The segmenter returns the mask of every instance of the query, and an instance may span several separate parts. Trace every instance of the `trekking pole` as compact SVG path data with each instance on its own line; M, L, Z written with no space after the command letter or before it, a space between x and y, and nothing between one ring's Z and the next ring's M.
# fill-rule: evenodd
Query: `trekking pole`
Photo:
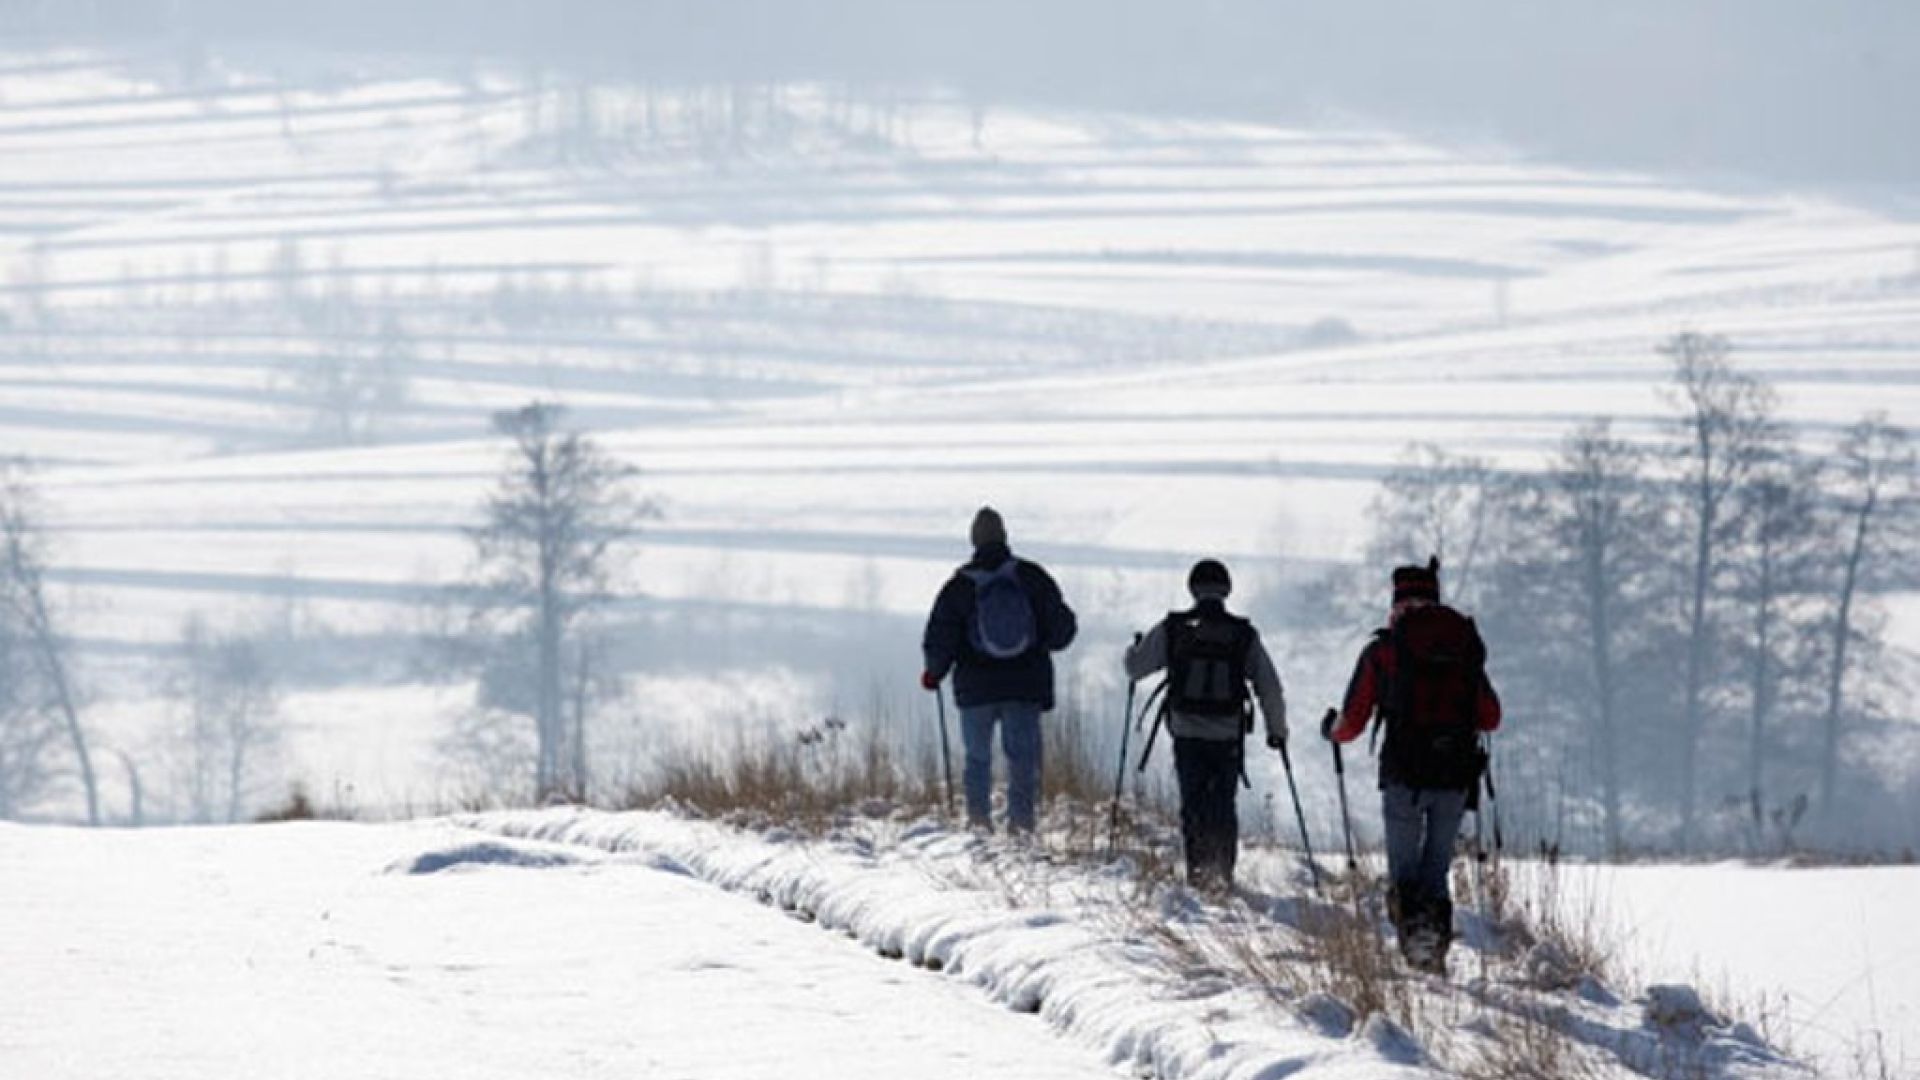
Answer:
M1484 812L1478 803L1478 799L1474 797L1472 809L1474 817L1473 859L1474 863L1474 883L1482 908L1486 910L1488 896L1486 887L1487 855L1484 840ZM1476 790L1483 781L1483 777L1475 777Z
M1498 805L1498 800L1493 777L1493 739L1489 736L1486 741L1487 745L1488 762L1484 778L1486 792L1492 815L1496 863L1504 848L1504 841Z
M934 690L936 697L947 813L950 817L954 812L954 797L948 733L944 703L944 693L937 685Z
M1321 892L1321 882L1317 864L1314 859L1309 836L1300 799L1298 794L1286 742L1284 738L1278 747L1296 815L1306 860L1309 866L1315 892Z
M1350 874L1357 870L1357 859L1354 846L1348 800L1344 776L1344 761L1339 741L1330 739L1335 766L1348 868ZM1330 709L1328 715L1334 715L1336 710Z
M1133 724L1133 705L1136 687L1135 680L1129 680L1127 687L1118 765L1116 775L1114 794L1110 811L1110 830L1108 856L1112 856L1117 846L1120 806L1123 791L1128 749L1128 740Z
M1166 688L1164 680L1147 698L1136 719L1136 724L1141 723L1149 712L1155 712L1155 721L1149 732L1147 741L1138 764L1138 771L1144 772L1155 744L1164 716L1154 708L1160 700Z

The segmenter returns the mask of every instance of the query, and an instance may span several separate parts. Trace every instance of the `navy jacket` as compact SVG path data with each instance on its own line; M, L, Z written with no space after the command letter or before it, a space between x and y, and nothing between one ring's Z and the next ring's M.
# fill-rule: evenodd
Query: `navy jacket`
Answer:
M975 608L975 584L958 569L937 595L923 635L924 669L940 678L953 670L955 703L964 708L1010 701L1038 704L1045 711L1055 705L1052 653L1069 647L1077 632L1077 617L1065 602L1057 584L1039 564L1018 559L1018 576L1032 605L1036 624L1036 644L1022 655L1003 660L983 655L971 646L969 631ZM962 569L991 571L1013 557L1007 545L996 543L982 546Z

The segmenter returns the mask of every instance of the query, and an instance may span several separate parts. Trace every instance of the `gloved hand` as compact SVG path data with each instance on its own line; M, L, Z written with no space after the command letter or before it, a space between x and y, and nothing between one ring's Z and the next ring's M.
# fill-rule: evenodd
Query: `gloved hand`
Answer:
M1338 719L1338 713L1336 709L1330 707L1323 718L1320 729L1322 738L1329 741L1333 741L1333 731Z
M940 685L941 677L929 671L923 671L920 679L920 683L923 688L928 691L937 691Z
M1286 736L1270 732L1267 736L1267 747L1274 750L1283 750L1286 744Z

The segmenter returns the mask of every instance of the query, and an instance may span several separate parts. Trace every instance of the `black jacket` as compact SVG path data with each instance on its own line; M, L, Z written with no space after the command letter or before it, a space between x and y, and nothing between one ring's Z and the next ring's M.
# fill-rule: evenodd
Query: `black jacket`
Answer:
M1034 610L1036 643L1022 655L1002 660L987 656L972 648L969 631L975 608L975 585L963 570L992 571L1013 556L1006 544L993 543L977 549L972 560L956 572L941 589L930 613L922 641L925 670L941 678L953 671L955 703L964 708L1009 701L1037 704L1045 711L1055 705L1052 653L1069 647L1077 632L1077 620L1051 576L1039 564L1019 559L1017 573Z

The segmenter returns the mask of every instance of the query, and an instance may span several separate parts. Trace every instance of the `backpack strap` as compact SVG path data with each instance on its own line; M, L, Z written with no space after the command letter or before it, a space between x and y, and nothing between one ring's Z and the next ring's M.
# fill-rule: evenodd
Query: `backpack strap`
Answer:
M1382 686L1379 649L1387 646L1391 639L1391 629L1382 627L1375 631L1366 653L1366 662L1374 666L1373 676L1376 689L1376 697L1374 713L1369 722L1369 756L1377 756L1381 729L1385 725L1388 708L1385 696L1392 691L1391 681Z

